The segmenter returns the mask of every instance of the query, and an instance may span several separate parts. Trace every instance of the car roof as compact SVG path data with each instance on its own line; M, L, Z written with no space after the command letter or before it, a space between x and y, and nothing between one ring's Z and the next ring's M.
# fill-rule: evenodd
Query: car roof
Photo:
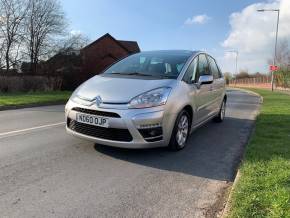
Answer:
M182 50L155 50L151 51L141 51L140 53L157 54L155 53L160 54L166 54L170 55L171 54L180 55L184 55L191 56L196 54L200 52L200 51L183 50Z

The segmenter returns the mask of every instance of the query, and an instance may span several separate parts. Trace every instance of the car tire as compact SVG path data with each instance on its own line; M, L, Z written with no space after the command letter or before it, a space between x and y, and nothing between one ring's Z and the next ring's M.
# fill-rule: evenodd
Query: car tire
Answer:
M182 110L178 115L176 120L174 126L171 136L170 142L169 143L168 148L173 151L178 151L184 148L186 145L187 140L190 133L191 122L191 118L187 111L186 110Z
M222 103L220 108L219 113L213 120L216 122L220 123L221 121L222 123L225 117L226 105L226 100L224 99Z

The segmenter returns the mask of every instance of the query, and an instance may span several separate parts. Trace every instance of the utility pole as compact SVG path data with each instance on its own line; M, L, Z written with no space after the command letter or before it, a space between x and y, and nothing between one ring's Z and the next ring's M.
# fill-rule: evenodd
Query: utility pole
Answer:
M239 54L238 50L229 50L231 51L227 51L225 52L231 53L235 53L236 54L235 59L235 72L236 76L238 73L238 58Z
M280 13L280 9L260 9L256 11L261 12L266 12L268 11L273 12L277 12L277 20L276 29L275 46L274 57L273 61L273 65L276 66L277 58L277 49L278 33L279 27ZM273 92L274 89L274 71L271 71L271 88Z

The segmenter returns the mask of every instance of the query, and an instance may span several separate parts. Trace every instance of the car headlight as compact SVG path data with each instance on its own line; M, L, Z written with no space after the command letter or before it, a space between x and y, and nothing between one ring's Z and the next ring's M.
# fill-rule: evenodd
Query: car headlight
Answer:
M72 95L70 99L72 101L76 103L81 105L88 106L92 105L93 102L89 100L83 98L77 95Z
M168 97L170 93L171 89L170 87L162 87L164 88L160 88L149 91L138 96L132 99L129 104L129 108L145 108L154 107L166 104Z
M85 99L85 98L80 96L77 94L79 90L81 87L80 85L72 94L70 98L70 100L78 104L85 105L83 106L88 106L92 105L93 101L92 103L92 100Z

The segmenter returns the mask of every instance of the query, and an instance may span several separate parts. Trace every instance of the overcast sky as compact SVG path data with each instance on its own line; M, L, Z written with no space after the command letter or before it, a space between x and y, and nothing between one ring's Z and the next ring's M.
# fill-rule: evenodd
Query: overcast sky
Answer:
M248 70L251 74L258 71L267 72L268 67L267 62L273 55L277 13L272 12L259 13L255 10L263 8L281 8L279 40L290 38L290 0L266 0L262 1L252 0L183 0L176 1L160 0L148 0L144 1L128 0L61 0L65 12L70 22L70 28L73 33L81 32L88 36L92 41L108 32L117 39L138 41L141 50L174 49L204 50L216 57L223 70L226 71L234 72L235 54L225 53L226 50L239 50L239 69Z

